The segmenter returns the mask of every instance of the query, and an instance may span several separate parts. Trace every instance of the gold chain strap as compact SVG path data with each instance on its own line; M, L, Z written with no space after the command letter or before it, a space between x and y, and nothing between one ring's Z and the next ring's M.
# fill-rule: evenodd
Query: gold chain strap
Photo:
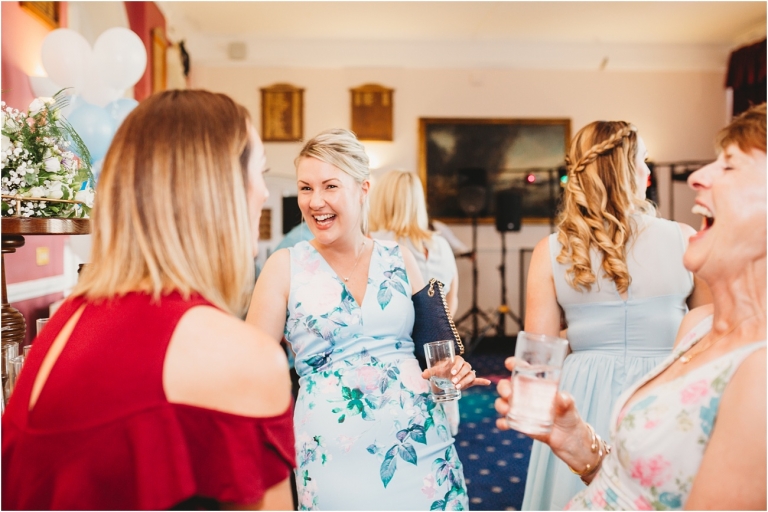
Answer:
M430 297L434 296L434 285L437 284L444 308L452 331L455 339L459 347L459 355L464 355L464 346L459 335L448 307L443 288L443 283L432 277L429 282L429 288L427 293Z

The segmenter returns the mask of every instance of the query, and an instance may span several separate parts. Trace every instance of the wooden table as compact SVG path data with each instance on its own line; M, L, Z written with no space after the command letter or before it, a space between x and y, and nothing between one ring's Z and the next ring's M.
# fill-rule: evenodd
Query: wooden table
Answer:
M1 222L2 238L2 303L0 317L0 321L2 328L2 342L18 342L21 347L25 339L26 323L22 314L8 303L4 257L5 253L12 253L25 244L24 236L37 235L77 235L90 233L90 219L3 217Z

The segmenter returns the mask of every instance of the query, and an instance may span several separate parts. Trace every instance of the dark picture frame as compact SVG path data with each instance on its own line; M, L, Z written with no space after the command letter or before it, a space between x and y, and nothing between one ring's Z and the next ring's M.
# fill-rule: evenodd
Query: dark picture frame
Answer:
M562 193L561 178L564 173L564 159L571 134L571 120L567 118L535 119L491 118L419 118L419 171L425 190L429 216L450 223L466 223L476 214L480 223L493 223L496 210L495 199L497 191L518 189L522 194L521 212L524 223L539 223L552 222ZM477 191L481 191L483 208L468 208L466 203L477 199Z
M304 106L303 95L304 89L285 83L281 83L260 89L261 93L261 137L264 142L298 142L303 140L303 112Z

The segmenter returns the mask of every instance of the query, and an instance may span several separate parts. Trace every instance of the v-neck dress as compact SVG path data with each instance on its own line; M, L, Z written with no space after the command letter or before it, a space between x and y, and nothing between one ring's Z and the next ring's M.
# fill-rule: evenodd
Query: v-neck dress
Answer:
M709 316L703 320L683 338L675 352L653 371L625 392L619 400L611 422L612 453L606 457L598 474L588 487L582 490L565 508L572 510L679 510L684 508L701 464L717 418L721 398L733 376L746 358L767 345L764 340L742 346L675 379L656 386L645 396L633 402L627 402L639 388L657 376L706 335L711 329L713 317Z
M432 401L415 356L411 334L414 321L412 294L400 248L397 243L375 240L368 273L368 283L361 305L356 302L343 281L307 241L290 248L291 281L286 324L284 335L296 354L296 369L300 377L300 388L294 415L297 461L296 479L300 510L467 510L468 504L463 472L442 406Z
M626 247L626 263L632 280L625 301L620 295L613 281L606 277L601 267L603 258L595 250L591 254L591 263L596 282L590 291L579 291L570 286L565 278L569 263L563 264L556 261L562 247L555 234L550 235L549 248L557 299L565 314L567 325L567 335L572 352L565 359L559 388L572 394L580 415L593 426L603 439L608 439L611 413L618 398L624 391L662 362L671 352L680 323L687 312L686 300L693 288L693 276L683 267L683 254L687 245L677 222L639 214L631 216L635 233ZM571 498L585 487L579 477L571 472L565 463L558 459L545 444L535 441L532 448L522 510L562 510Z

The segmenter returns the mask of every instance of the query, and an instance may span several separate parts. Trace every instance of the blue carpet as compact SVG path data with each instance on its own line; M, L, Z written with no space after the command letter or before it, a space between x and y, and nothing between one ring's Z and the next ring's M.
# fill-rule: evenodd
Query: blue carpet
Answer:
M471 510L519 510L522 504L526 476L533 440L515 431L499 431L494 424L498 415L494 408L494 401L498 396L495 389L495 384L501 378L508 378L508 372L503 366L503 356L495 354L482 355L474 354L467 358L479 375L494 381L493 385L488 387L474 387L464 392L460 402L461 419L456 444L460 459L463 463Z

